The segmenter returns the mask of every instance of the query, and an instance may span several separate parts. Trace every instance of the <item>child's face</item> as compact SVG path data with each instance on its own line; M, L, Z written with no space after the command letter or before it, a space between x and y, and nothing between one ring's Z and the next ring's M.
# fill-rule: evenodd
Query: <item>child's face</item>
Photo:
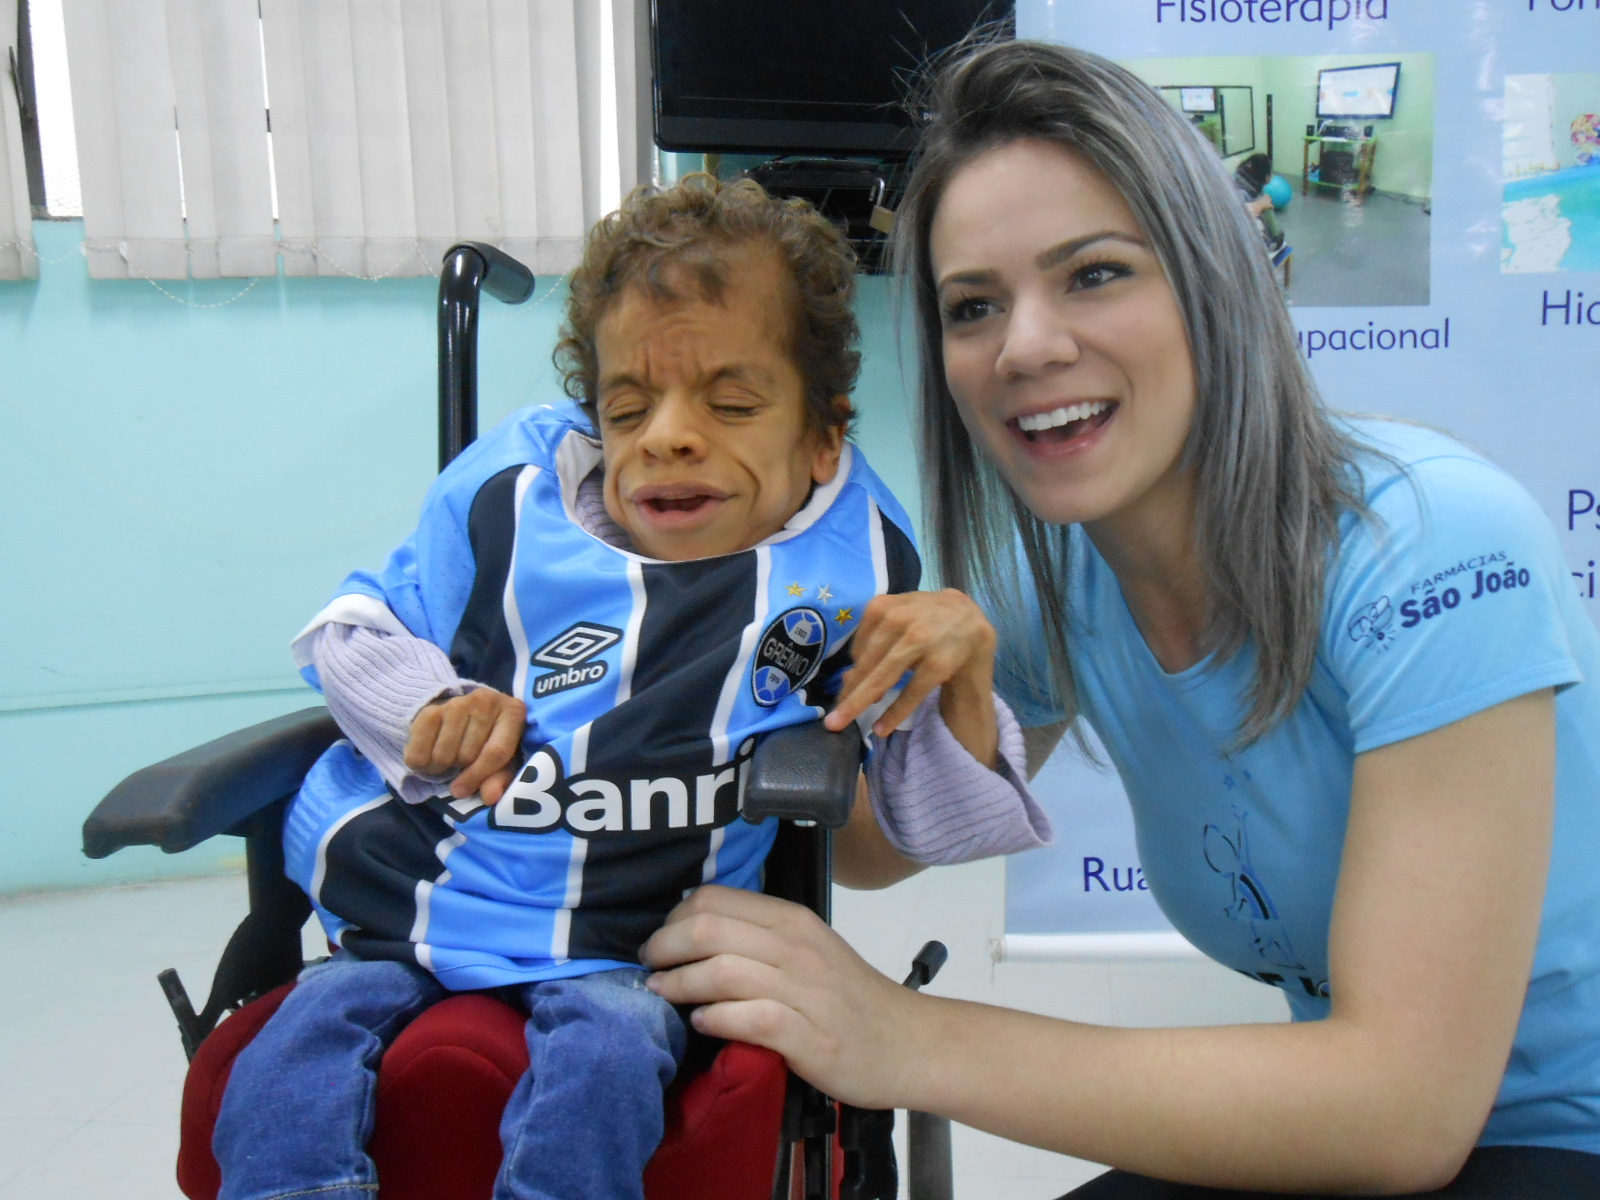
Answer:
M764 247L741 247L727 253L721 303L710 303L689 286L676 287L687 298L663 303L638 288L627 288L597 324L598 420L606 468L604 494L607 513L630 534L641 555L672 561L723 555L750 548L780 530L805 501L813 484L830 482L838 468L843 429L818 432L807 418L803 379L789 352L788 298L794 287L779 259Z

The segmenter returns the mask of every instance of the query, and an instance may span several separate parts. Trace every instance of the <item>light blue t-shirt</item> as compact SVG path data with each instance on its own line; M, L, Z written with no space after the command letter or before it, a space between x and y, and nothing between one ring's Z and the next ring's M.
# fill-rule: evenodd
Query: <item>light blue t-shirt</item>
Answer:
M1211 958L1284 989L1296 1020L1319 1019L1329 1012L1328 931L1347 822L1354 755L1435 729L1535 689L1558 690L1555 842L1535 962L1507 1073L1481 1143L1555 1146L1600 1153L1600 693L1591 681L1600 678L1600 636L1582 607L1549 520L1526 491L1503 471L1442 433L1395 422L1354 421L1355 435L1406 465L1405 473L1375 458L1363 465L1364 491L1377 523L1346 514L1328 578L1319 648L1311 684L1292 714L1253 745L1230 755L1255 659L1250 647L1222 665L1208 660L1177 674L1164 673L1137 630L1114 575L1079 528L1072 531L1068 598L1075 631L1070 648L1083 714L1102 739L1131 799L1141 864L1155 897L1174 926ZM1026 665L1039 657L1021 634L1003 647L999 687L1025 726L1053 723L1061 715L1029 680Z

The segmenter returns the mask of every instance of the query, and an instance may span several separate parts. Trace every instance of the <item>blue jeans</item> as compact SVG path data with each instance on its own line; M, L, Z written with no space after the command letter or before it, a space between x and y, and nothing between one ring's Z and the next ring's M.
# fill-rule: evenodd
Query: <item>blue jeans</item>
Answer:
M277 1200L303 1196L323 1200L371 1200L378 1189L377 1172L365 1148L372 1129L378 1061L387 1045L423 1010L451 994L427 971L407 963L359 960L342 955L303 971L299 984L235 1061L212 1139L223 1180L218 1200ZM526 1029L531 1065L509 1099L500 1128L504 1155L495 1187L494 1200L613 1200L643 1196L641 1173L663 1134L662 1094L683 1055L687 1033L676 1010L644 987L645 971L620 968L587 976L526 984L510 989L530 1013Z

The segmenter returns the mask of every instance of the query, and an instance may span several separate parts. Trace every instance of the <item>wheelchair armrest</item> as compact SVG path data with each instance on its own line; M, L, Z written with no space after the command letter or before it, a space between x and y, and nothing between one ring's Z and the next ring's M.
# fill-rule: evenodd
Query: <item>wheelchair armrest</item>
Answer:
M128 845L155 845L170 854L186 850L215 835L228 832L254 814L295 791L317 757L341 735L326 709L319 706L270 720L227 735L143 769L127 777L100 801L83 826L84 855L100 859Z
M778 729L762 735L755 750L743 799L743 816L753 824L769 817L813 822L833 830L845 825L854 802L864 746L859 729L853 724L837 734L826 729L820 719Z

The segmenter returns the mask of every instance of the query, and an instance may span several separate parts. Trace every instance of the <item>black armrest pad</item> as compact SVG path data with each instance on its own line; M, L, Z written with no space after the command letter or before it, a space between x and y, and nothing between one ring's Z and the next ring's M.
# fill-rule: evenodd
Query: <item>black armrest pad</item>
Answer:
M91 813L83 827L84 854L100 859L128 845L156 845L170 854L186 850L230 828L279 799L294 793L318 756L341 735L325 708L316 707L276 718L227 735L134 773L114 788Z
M854 724L838 734L828 731L819 720L787 727L763 734L755 750L743 799L743 815L748 822L758 822L769 817L811 821L834 830L846 824L855 798L863 750L862 736Z

